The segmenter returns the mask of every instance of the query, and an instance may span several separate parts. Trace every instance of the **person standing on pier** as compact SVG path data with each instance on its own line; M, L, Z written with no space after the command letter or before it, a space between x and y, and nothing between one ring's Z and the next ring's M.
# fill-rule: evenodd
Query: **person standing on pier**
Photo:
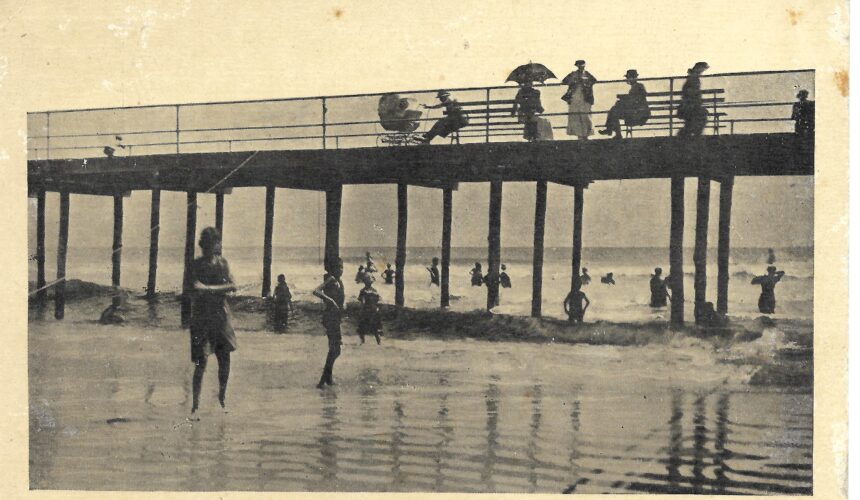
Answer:
M795 134L800 137L806 139L810 139L814 137L815 118L814 101L808 101L809 92L806 90L800 90L797 95L798 102L793 104L791 119L795 121Z
M433 257L431 262L431 266L427 268L430 275L430 284L432 285L439 286L440 284L438 264L439 264L439 260L437 257Z
M386 268L382 273L383 280L385 285L390 285L394 283L395 271L391 268L391 264L387 262Z
M590 302L585 293L581 291L581 279L575 279L571 290L565 299L563 304L564 310L567 315L570 322L584 323L584 313L590 305Z
M324 282L314 290L313 294L323 300L325 307L322 316L322 321L328 341L328 351L322 375L316 387L320 389L327 385L334 385L332 376L334 363L341 353L342 338L341 333L341 321L344 310L344 301L345 297L343 284L341 278L343 271L343 261L338 258L333 261L327 262L327 272L324 278Z
M783 271L777 271L776 266L768 266L766 275L757 276L751 280L751 285L761 285L761 293L758 302L759 311L764 314L773 314L775 311L775 305L776 303L774 290L776 285L786 273Z
M476 262L474 268L470 271L471 279L471 286L477 286L479 287L483 285L484 279L480 262Z
M445 113L418 142L430 143L436 136L447 137L450 133L455 132L468 125L468 118L462 108L456 100L450 98L450 92L441 89L437 94L440 104L430 106L422 104L425 109L434 109L445 108Z
M366 275L364 279L364 288L359 292L358 299L362 306L360 320L359 318L358 333L361 344L365 344L365 335L374 335L378 345L382 343L380 339L382 328L379 306L380 298L378 293L372 286L373 281L371 276Z
M511 116L517 116L518 122L524 125L523 138L530 142L536 141L538 133L538 115L545 111L541 103L540 91L534 88L532 81L524 81L520 84L520 88L514 99L513 107L511 112Z
M621 126L621 118L627 127L644 125L650 117L650 109L647 102L647 92L643 84L638 82L638 71L630 68L626 73L625 77L630 89L627 95L620 95L617 102L608 112L605 125L605 130L598 132L603 135L614 135L614 139L622 139Z
M702 101L701 80L701 76L703 72L710 68L706 62L697 62L692 68L688 69L688 75L681 91L681 101L677 109L677 116L684 121L684 125L678 133L678 137L692 137L702 135L708 119L708 112L703 105Z
M587 140L593 133L591 118L591 108L594 103L593 87L597 82L596 78L584 69L586 65L585 60L577 60L574 65L578 68L569 74L562 80L563 84L568 86L568 90L562 98L569 106L567 134L571 136L576 136L581 140Z
M198 410L203 375L207 365L208 356L214 353L218 362L219 394L219 403L224 409L226 393L230 370L230 353L237 348L237 341L231 322L230 310L226 301L226 294L235 291L236 287L226 259L221 256L221 236L216 228L208 227L201 232L199 244L203 255L193 262L192 269L193 296L191 321L190 322L191 358L195 366L192 384L193 395L192 414Z
M278 283L274 291L274 325L276 331L281 332L285 330L288 322L289 315L293 308L291 300L292 296L289 288L286 282L284 273L277 276Z
M661 278L662 268L656 267L650 281L650 290L651 294L650 307L654 308L665 307L667 304L667 300L669 297L669 293L667 289L667 285L663 278Z

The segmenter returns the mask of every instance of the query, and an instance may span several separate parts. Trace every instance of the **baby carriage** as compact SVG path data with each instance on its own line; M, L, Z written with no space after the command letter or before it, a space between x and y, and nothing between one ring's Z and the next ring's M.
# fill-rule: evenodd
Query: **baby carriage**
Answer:
M402 146L421 142L421 135L413 132L418 129L420 124L419 120L422 115L422 111L417 110L418 104L416 99L410 98L403 98L396 94L386 94L380 97L378 108L379 122L383 129L390 132L379 134L376 142L396 146Z

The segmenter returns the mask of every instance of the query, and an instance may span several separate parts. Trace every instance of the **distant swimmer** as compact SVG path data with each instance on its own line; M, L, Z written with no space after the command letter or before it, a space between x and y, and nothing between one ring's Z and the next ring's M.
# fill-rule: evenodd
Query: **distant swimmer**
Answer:
M391 269L391 264L387 262L386 268L382 273L383 280L385 285L390 285L394 283L395 271Z
M587 309L590 305L590 302L585 293L581 291L581 280L576 279L570 292L567 296L563 304L565 313L567 314L570 322L576 322L580 323L584 322L584 315Z
M610 285L614 285L616 284L612 272L608 272L605 276L601 277L601 283Z
M370 252L366 252L366 261L365 272L368 273L374 273L378 271L375 267L373 259Z
M768 266L766 275L758 276L752 279L751 284L755 285L757 284L761 286L761 293L758 302L759 312L766 314L773 314L775 310L775 303L776 303L774 290L776 285L784 275L785 271L777 271L775 266Z
M588 269L583 267L582 270L582 274L580 278L583 286L590 284L591 280L591 278L589 274L588 273Z
M280 332L285 330L288 322L289 315L293 308L291 300L292 298L291 292L286 282L284 273L277 276L278 283L274 291L274 322L275 330Z
M501 268L501 272L499 276L499 283L502 288L511 288L512 286L511 281L509 276L506 272L506 265L502 263Z
M426 268L430 275L430 281L431 285L439 286L440 282L438 265L440 260L436 257L433 256L431 266Z
M666 281L661 277L662 271L661 267L656 267L650 281L650 288L651 294L650 307L665 307L667 304L667 300L669 294Z
M476 261L474 268L470 271L471 279L471 286L477 286L479 287L483 285L484 279L482 271L482 267L480 263Z
M374 335L378 346L381 342L380 337L382 333L382 327L380 313L379 309L380 297L377 291L372 286L373 280L370 275L365 275L364 280L364 287L359 293L358 300L362 305L358 328L358 334L360 339L360 343L365 344L365 335Z
M773 265L776 261L776 257L773 249L769 247L768 251L768 255L767 260L768 265Z
M355 283L359 284L363 283L364 277L367 274L365 270L365 266L361 265L360 265L354 279Z

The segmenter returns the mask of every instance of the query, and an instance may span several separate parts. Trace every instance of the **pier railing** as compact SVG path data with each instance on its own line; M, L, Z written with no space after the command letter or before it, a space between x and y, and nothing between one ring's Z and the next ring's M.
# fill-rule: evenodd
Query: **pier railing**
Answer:
M88 158L110 155L119 156L266 150L321 149L390 146L384 139L392 134L380 125L377 107L381 95L395 93L421 104L435 105L437 89L426 90L300 98L158 105L35 112L28 114L28 156L30 160ZM809 90L809 100L814 100L814 69L702 75L702 89L719 91L708 104L709 119L705 134L743 134L793 131L791 112L798 89ZM516 84L501 86L444 89L461 103L486 103L486 110L494 109L493 113L485 113L453 138L436 138L434 144L523 141L523 126L514 118L502 120L508 114L493 103L512 101L517 91ZM676 115L680 91L686 76L639 78L649 93L661 96L652 105L652 118L646 125L633 128L634 138L675 135L683 123ZM545 111L542 116L551 122L555 140L567 140L568 105L560 99L567 88L559 83L537 85ZM629 86L621 79L599 81L594 89L595 103L590 113L595 130L601 127L617 95L628 93ZM416 134L427 130L443 115L441 110L419 109L423 111ZM481 121L492 115L495 121Z

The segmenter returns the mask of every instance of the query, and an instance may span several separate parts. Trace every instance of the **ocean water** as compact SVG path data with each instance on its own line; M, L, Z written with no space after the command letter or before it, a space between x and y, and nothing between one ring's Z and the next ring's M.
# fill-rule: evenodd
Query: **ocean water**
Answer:
M668 274L668 248L594 248L584 247L583 264L589 271L593 282L583 288L592 304L586 315L586 321L640 322L668 317L668 310L649 308L649 278L655 267L662 267L664 276ZM811 320L813 315L813 250L809 248L775 248L777 267L787 273L776 289L777 309L774 318ZM732 249L730 260L729 315L739 318L758 318L757 303L760 287L751 285L750 279L766 272L767 249L738 247ZM310 293L323 277L320 249L304 247L274 247L273 251L272 282L278 274L285 274L295 300L316 300ZM501 290L501 301L495 312L527 316L531 311L532 248L502 248L502 259L512 280L513 288ZM486 288L470 286L469 271L476 262L481 262L486 271L486 248L453 248L450 275L451 310L483 309L486 304ZM439 289L430 285L427 267L433 257L441 255L438 248L412 247L407 249L405 297L407 306L419 308L439 307ZM542 314L551 317L564 317L562 303L569 289L571 272L570 248L547 248L545 252ZM109 285L111 274L111 248L82 248L73 246L68 253L67 277ZM262 281L262 249L258 247L224 248L223 254L227 259L242 294L260 294ZM361 286L353 280L359 265L364 264L364 251L371 251L378 271L394 261L395 248L363 248L349 247L340 249L345 264L344 279L348 298L357 296ZM122 286L142 293L146 284L148 268L148 248L123 248ZM183 248L168 247L159 249L158 286L159 291L175 291L181 289L183 266ZM716 249L708 249L708 301L716 302ZM693 298L693 274L692 249L685 249L685 299L690 304ZM376 286L385 302L394 302L394 287L379 280ZM55 274L55 262L49 254L46 265L49 283ZM609 272L613 272L616 286L601 284L599 277ZM30 281L35 281L35 263L31 261L29 268ZM685 307L687 316L692 318L692 306Z

